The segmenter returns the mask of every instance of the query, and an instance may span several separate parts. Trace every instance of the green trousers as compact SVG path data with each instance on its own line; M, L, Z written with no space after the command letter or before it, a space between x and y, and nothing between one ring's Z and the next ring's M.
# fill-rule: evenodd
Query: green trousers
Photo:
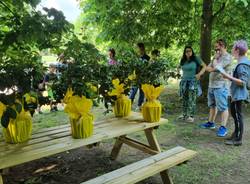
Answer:
M195 113L196 107L197 90L185 90L185 92L183 94L183 115L187 117L191 116L193 117Z

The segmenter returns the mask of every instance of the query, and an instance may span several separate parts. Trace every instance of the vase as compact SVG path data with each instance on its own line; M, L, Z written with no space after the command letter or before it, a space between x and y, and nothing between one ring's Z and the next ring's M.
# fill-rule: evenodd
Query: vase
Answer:
M72 137L76 139L82 139L87 138L93 135L93 123L94 119L93 115L89 114L85 115L84 115L77 119L74 119L70 118L71 129Z
M125 117L129 115L130 115L131 109L131 100L127 97L129 96L122 95L115 101L114 108L114 113L116 117Z
M7 128L3 128L3 135L5 139L6 142L9 143L15 144L25 142L29 140L31 136L32 132L32 118L29 112L22 111L19 115L18 113L16 119L10 119L9 124Z
M157 100L150 100L152 101L148 101L143 104L142 109L142 113L143 117L146 122L159 122L161 117L162 110L162 106L160 102Z

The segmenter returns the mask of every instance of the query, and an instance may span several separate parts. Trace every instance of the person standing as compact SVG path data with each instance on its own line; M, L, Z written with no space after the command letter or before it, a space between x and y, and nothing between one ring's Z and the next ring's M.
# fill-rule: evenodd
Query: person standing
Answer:
M49 72L45 75L44 80L44 82L46 86L48 92L48 96L50 101L50 110L51 112L58 111L57 106L57 104L54 97L54 93L52 89L53 82L58 79L58 77L56 73L56 66L54 64L50 64L49 68Z
M133 104L133 102L135 97L139 87L139 92L138 107L137 107L140 111L141 109L142 104L144 101L144 94L141 88L141 85L140 87L134 86L133 86L130 92L130 98ZM138 43L137 46L139 50L140 58L142 61L143 62L147 62L151 59L150 58L146 53L145 47L143 43Z
M188 122L194 122L194 117L196 106L196 100L198 93L198 87L200 78L204 73L206 69L206 67L205 63L201 61L198 57L196 57L194 52L191 46L186 46L184 50L182 58L181 57L180 65L183 72L182 78L180 82L180 95L182 98L182 115L178 117L180 118L178 119L185 120ZM197 70L201 67L203 68L199 71Z
M115 49L111 48L108 50L109 61L108 59L108 64L111 65L116 65L117 63L116 58L115 60L115 56L116 54Z
M208 99L208 106L210 109L208 122L205 123L200 125L201 128L209 129L213 129L216 128L215 121L216 116L218 111L222 112L221 113L221 125L218 130L217 132L217 136L222 137L226 136L228 132L226 126L228 118L228 105L229 87L229 83L222 75L217 69L218 67L223 68L223 69L226 73L230 73L232 61L232 56L227 52L226 43L223 39L220 39L216 41L215 46L215 53L216 51L214 58L211 63L207 66L206 70L210 73L209 76Z
M235 129L230 138L228 138L225 142L225 144L230 145L238 146L242 144L242 139L244 127L244 124L242 110L242 103L245 101L249 101L248 85L250 77L250 61L247 57L246 54L248 49L247 42L243 40L239 40L234 43L234 45L232 50L232 54L238 62L233 72L233 76L227 74L223 72L222 73L223 76L228 79L232 82L230 87L231 93L231 105L230 103L231 110L231 114L234 120Z

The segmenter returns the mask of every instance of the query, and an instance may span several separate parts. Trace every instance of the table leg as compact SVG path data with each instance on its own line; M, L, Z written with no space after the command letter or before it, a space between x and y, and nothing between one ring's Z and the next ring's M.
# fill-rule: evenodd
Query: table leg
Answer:
M166 169L164 172L163 170L160 174L162 179L163 184L173 184L173 182L169 175L168 176L168 172Z
M3 184L3 177L2 179L3 170L0 170L0 184Z
M120 138L117 138L112 150L111 155L111 159L114 160L117 158L122 146L123 142L118 139ZM122 136L120 137L126 137L126 135Z
M152 128L144 130L149 144L150 146L153 150L161 152L161 149L156 137L153 131L155 129Z
M161 149L156 137L153 131L155 130L152 128L144 130L149 144L151 148L152 149L156 151L161 152ZM164 184L173 184L172 180L168 174L168 170L165 170L160 173L162 180Z

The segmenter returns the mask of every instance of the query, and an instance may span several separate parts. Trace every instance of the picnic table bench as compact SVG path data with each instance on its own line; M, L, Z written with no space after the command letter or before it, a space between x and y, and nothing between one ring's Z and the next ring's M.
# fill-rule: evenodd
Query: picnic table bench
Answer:
M167 169L168 169L174 166L182 163L194 157L197 153L194 151L178 146L171 149L157 154L126 166L111 172L98 177L93 179L86 182L80 184L132 184L138 182L155 174L160 173L164 184L173 184L172 180L169 178Z
M143 121L141 114L133 112L129 117L122 118L110 117L106 119L96 122L94 129L94 134L90 137L86 139L74 139L71 137L70 126L69 124L40 130L33 133L32 138L27 142L20 144L8 144L3 141L5 140L0 140L0 184L3 184L2 174L4 170L14 166L38 159L56 154L81 147L90 145L107 139L116 138L116 141L113 148L111 152L111 158L116 159L119 153L123 143L147 153L154 155L161 152L159 144L154 133L154 129L168 120L161 118L160 122L152 123L147 123ZM147 145L133 139L127 137L127 135L139 131L144 131L149 144Z

